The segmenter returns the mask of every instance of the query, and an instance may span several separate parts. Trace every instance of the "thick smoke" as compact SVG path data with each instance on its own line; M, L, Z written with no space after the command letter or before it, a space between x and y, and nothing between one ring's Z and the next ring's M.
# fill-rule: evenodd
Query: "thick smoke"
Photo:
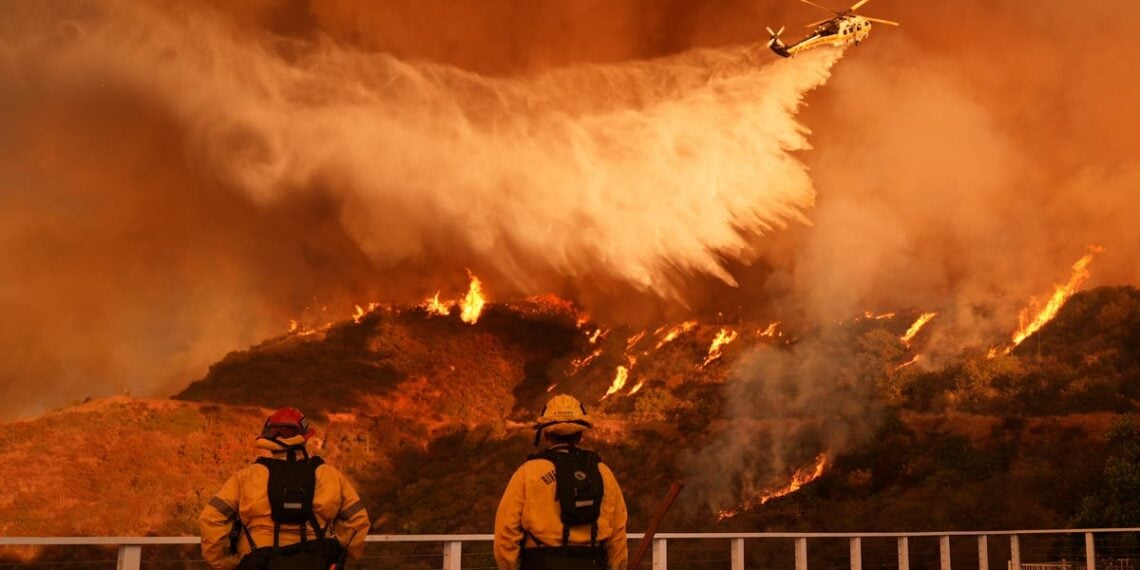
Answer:
M869 4L864 12L904 22L900 28L876 27L869 42L849 51L826 88L813 95L803 120L813 131L811 152L804 154L820 196L809 227L793 227L766 241L765 264L742 275L742 291L754 290L759 310L812 327L849 318L864 311L931 310L940 312L916 350L924 355L916 366L936 367L962 357L963 348L983 349L1007 341L1017 324L1017 313L1034 296L1046 296L1068 279L1071 265L1094 243L1108 249L1092 263L1090 286L1140 281L1140 226L1135 222L1140 199L1140 143L1127 135L1140 125L1133 102L1140 96L1140 81L1125 63L1140 58L1140 45L1123 39L1138 6L1117 1L1088 6L1050 0L1029 6L997 6L986 2L908 3L883 1ZM690 458L691 477L700 481L707 507L728 508L738 505L742 493L778 486L820 452L839 453L869 434L879 417L867 385L851 385L850 374L872 350L852 337L805 341L788 352L764 350L739 365L729 391L726 427L719 439Z
M5 160L5 276L6 345L26 347L22 355L0 368L6 399L21 409L119 389L144 393L173 389L223 353L274 332L313 295L363 301L362 292L392 300L437 286L440 276L470 265L502 291L538 293L592 280L682 303L685 277L704 274L734 286L724 260L753 260L758 236L804 219L816 196L803 164L789 153L807 148L806 131L793 119L804 93L824 82L840 53L822 49L793 61L771 60L759 45L695 50L663 59L571 66L526 76L489 78L447 65L366 52L326 38L295 39L243 27L218 12L191 4L81 3L21 6L9 22L3 47Z

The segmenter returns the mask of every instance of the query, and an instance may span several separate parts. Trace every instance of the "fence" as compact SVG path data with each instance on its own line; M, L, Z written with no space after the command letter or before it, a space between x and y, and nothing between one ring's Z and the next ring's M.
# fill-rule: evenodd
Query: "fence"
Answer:
M1135 560L1140 558L1140 528L1117 529L1031 530L958 532L840 533L660 533L653 538L651 564L653 570L669 569L671 553L675 558L674 567L743 569L750 567L781 568L796 570L849 568L853 570L888 568L900 570L970 568L990 570L991 553L1003 558L998 564L1012 570L1135 570ZM492 568L489 544L480 553L464 553L464 544L490 543L492 535L369 535L369 550L375 550L378 542L391 549L397 545L420 548L434 543L443 547L439 551L388 556L394 560L366 563L363 567L438 568L445 570ZM116 570L135 570L160 564L154 561L144 562L143 548L182 544L185 549L200 542L197 537L0 537L0 546L117 546ZM865 548L870 545L878 546L873 556L877 561L865 565ZM481 557L480 567L464 563L464 555ZM680 545L710 543L695 557L690 554L700 549ZM809 565L811 544L819 547L815 562ZM976 554L962 559L966 550L973 550L976 543ZM753 558L746 558L746 543L751 547ZM642 534L629 534L630 540L641 540ZM1105 551L1098 557L1098 541ZM184 566L195 563L189 559L182 559ZM912 554L912 545L922 546ZM837 550L846 550L845 555L836 555ZM1026 550L1022 542L1033 544ZM893 560L883 562L888 553ZM846 559L840 567L836 560ZM1023 561L1024 552L1031 555ZM950 546L953 539L958 549Z

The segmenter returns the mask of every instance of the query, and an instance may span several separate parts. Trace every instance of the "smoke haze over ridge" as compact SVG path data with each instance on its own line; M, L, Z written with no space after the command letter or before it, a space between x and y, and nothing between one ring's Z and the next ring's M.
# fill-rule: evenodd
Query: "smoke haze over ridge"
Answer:
M342 292L371 275L378 280L427 258L489 272L501 289L533 294L557 288L562 281L598 278L680 302L679 278L703 273L735 285L722 260L754 257L754 236L800 221L815 197L802 163L788 152L807 148L804 129L793 118L803 93L822 83L840 53L823 49L795 62L759 61L759 47L705 49L654 61L581 65L531 77L487 78L444 65L407 62L326 42L306 43L264 34L245 37L217 15L176 5L166 14L128 2L107 5L76 3L74 15L29 7L5 51L12 81L3 97L13 103L6 121L27 142L5 168L25 192L8 192L11 234L4 243L17 254L6 267L14 311L19 298L31 312L17 322L35 323L35 314L54 318L4 333L10 344L30 343L41 362L20 362L5 373L4 389L20 401L44 388L21 383L19 377L56 376L77 397L87 390L172 387L223 351L272 333L273 303L287 304L299 291ZM47 280L48 287L33 289L27 274ZM294 282L296 269L317 275Z
M413 299L474 268L494 293L555 291L581 299L597 314L660 296L666 312L734 310L810 322L844 318L865 309L942 309L933 344L946 352L1006 336L1030 295L1046 295L1090 242L1109 250L1093 264L1093 284L1137 282L1137 145L1138 81L1127 65L1140 55L1125 39L1137 7L1121 1L1080 7L1050 0L1028 11L971 0L938 6L878 0L866 13L903 21L901 29L881 29L837 65L828 86L811 94L799 120L812 129L812 151L764 156L740 143L806 149L802 128L789 114L804 91L826 79L827 60L782 94L767 83L773 70L801 69L816 56L781 62L757 46L764 26L818 20L811 8L775 2L589 2L539 6L520 2L305 2L267 0L247 3L9 3L0 8L0 151L0 302L5 315L0 341L20 356L0 367L0 395L30 410L106 391L173 392L221 354L282 330L288 318L326 303ZM734 229L776 229L791 220L792 226L760 237ZM569 184L576 194L542 199ZM785 175L797 180L772 187L768 180Z

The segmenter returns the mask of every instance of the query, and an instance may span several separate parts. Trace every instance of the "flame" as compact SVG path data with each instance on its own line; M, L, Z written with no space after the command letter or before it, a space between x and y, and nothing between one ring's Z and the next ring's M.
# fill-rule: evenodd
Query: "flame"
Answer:
M578 357L571 360L571 368L570 375L575 375L603 354L604 350L603 348L598 348L590 354L584 357Z
M460 300L458 304L461 311L461 319L468 324L475 324L479 318L483 308L486 303L486 299L483 294L481 281L469 272L470 282L468 291L464 298Z
M600 337L604 337L608 330L603 333L602 329L598 328L588 337L589 344L595 344Z
M602 399L604 400L607 397L621 390L627 382L629 373L629 369L624 366L619 365L617 368L615 377L611 386Z
M697 321L687 321L669 329L668 333L659 341L655 347L655 350L660 348L666 344L673 341L679 336L691 330L697 325ZM657 335L665 328L664 327L657 329L654 334Z
M630 390L629 395L633 395L637 393L642 387L644 384L645 380L643 378L641 381Z
M773 499L796 492L805 485L819 478L825 469L828 461L827 454L819 454L813 466L798 470L794 473L790 482L783 486L765 492L752 499L746 499L740 510L746 510L764 504ZM737 510L722 510L717 513L716 517L718 522L736 515Z
M722 356L722 348L735 340L739 334L736 331L728 329L722 328L717 334L711 344L706 358L701 366L703 367L716 360Z
M353 315L353 319L354 323L359 324L361 320L365 315L374 311L379 305L379 303L372 302L368 304L366 309L357 304Z
M921 355L916 355L909 360L896 366L893 370L897 371L912 365L916 363L921 359Z
M1027 338L1036 332L1055 317L1061 308L1071 296L1077 292L1090 276L1088 268L1096 254L1103 253L1105 249L1099 246L1090 246L1087 253L1078 260L1073 266L1069 281L1063 285L1054 285L1054 292L1044 307L1039 310L1036 315L1030 318L1031 309L1036 303L1032 299L1030 306L1023 309L1019 316L1019 327L1012 337L1012 345L1003 350L1006 355Z
M778 328L781 323L780 321L773 321L767 328L762 331L758 332L758 336L763 337L768 337L772 338L778 336L782 336L782 332L778 331Z
M294 319L290 319L290 322L288 332L291 333L296 332L300 327L298 321Z
M627 346L626 350L629 350L639 342L640 342L645 335L645 331L641 331L627 340Z
M939 313L935 312L923 312L917 319L908 329L904 335L900 339L904 344L908 345L923 327Z
M864 312L861 318L871 320L876 320L891 319L895 317L895 313L891 312L876 314L869 310Z
M434 296L426 300L420 305L429 315L448 316L450 313L452 302L441 302L439 298L440 293L438 290Z
M591 318L589 314L585 312L581 312L576 320L576 328L581 328L589 322Z

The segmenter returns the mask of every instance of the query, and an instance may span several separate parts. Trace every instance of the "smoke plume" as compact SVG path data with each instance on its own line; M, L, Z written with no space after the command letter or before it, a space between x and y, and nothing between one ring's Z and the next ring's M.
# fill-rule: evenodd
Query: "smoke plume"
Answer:
M684 304L684 280L702 274L735 286L725 262L754 260L758 236L803 221L816 196L804 165L790 153L808 148L805 129L794 119L804 94L825 81L840 52L820 49L794 61L772 60L759 44L689 51L669 57L613 63L580 63L538 73L489 77L448 65L371 52L324 37L295 37L241 25L242 18L193 3L72 3L18 6L8 21L0 56L6 79L2 91L4 218L5 345L25 348L0 369L2 393L19 410L120 389L146 394L175 389L224 352L281 330L293 310L334 301L409 300L469 266L504 293L563 291L565 283L590 298L589 281Z

